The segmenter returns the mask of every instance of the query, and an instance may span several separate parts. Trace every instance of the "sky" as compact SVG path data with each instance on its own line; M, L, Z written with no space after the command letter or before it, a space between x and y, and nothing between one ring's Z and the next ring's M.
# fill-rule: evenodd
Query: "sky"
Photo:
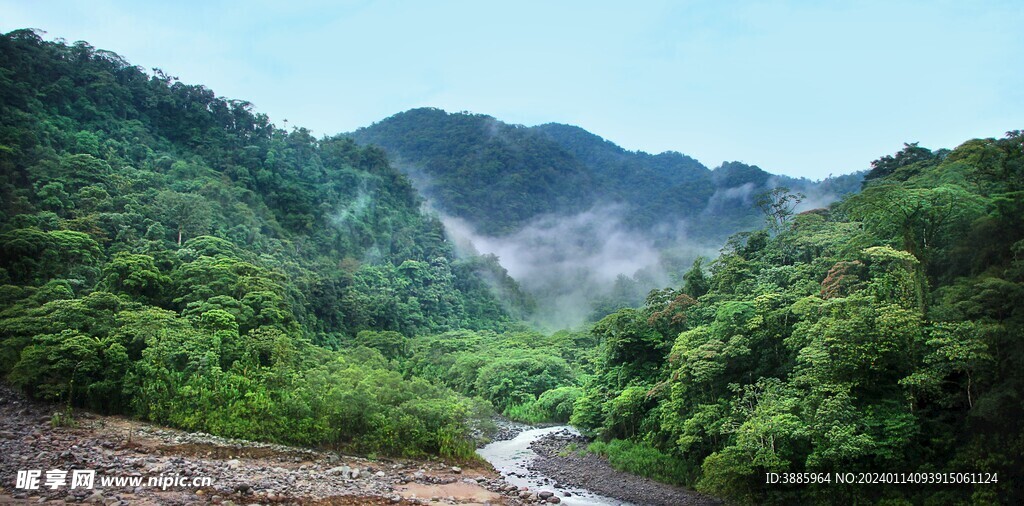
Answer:
M0 32L29 27L44 30L46 39L85 40L97 48L115 52L144 69L158 68L188 84L204 84L220 96L247 100L279 126L305 126L319 136L348 132L413 107L430 107L487 114L507 122L530 125L553 122L575 124L631 150L682 152L713 168L726 160L755 164L771 172L817 179L869 168L870 162L913 141L930 148L951 148L974 137L998 137L1024 125L1024 1L860 1L856 2L594 1L431 2L363 1L68 1L0 0Z

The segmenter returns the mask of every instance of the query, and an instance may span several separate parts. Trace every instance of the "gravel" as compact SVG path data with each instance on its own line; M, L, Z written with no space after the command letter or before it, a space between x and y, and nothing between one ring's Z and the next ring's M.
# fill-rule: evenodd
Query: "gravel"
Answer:
M595 454L569 450L569 445L574 444L576 448L585 448L590 441L582 436L563 430L546 435L531 444L530 449L540 455L529 464L530 470L544 475L564 485L586 489L610 497L640 505L665 506L709 506L722 504L719 500L682 487L673 486L614 469L605 459Z
M51 416L63 407L26 399L21 393L5 385L0 387L0 503L55 501L110 505L149 504L213 504L236 505L263 504L429 504L428 499L403 495L403 486L414 484L429 486L455 484L469 496L483 493L508 494L506 483L486 466L447 463L438 460L384 459L373 460L332 452L219 437L202 433L190 433L115 416L102 416L76 410L74 427L52 427ZM66 470L69 483L72 470L96 470L94 489L72 488L67 485L53 489L44 486L45 472L52 469ZM148 478L173 477L210 477L213 483L207 486L147 486ZM18 470L40 470L44 473L38 490L14 489ZM142 476L143 486L99 486L102 476ZM465 497L445 496L441 503L468 503ZM500 504L522 504L518 499L497 495ZM477 477L465 483L466 475Z

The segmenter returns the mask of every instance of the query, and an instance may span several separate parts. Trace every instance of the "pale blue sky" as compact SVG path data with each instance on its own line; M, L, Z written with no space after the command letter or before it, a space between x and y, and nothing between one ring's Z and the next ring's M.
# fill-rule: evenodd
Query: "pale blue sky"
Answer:
M221 2L58 1L0 0L0 31L32 26L47 31L45 37L87 41L98 48L114 51L143 68L158 67L188 83L204 84L223 96L249 100L279 125L305 126L319 135L350 131L411 107L430 106L489 114L507 122L526 124L557 122L579 125L628 149L684 152L713 167L729 159L756 164L772 172L816 178L867 168L871 160L898 150L908 140L933 148L952 147L969 138L998 136L1024 126L1024 2L870 2L781 1L777 2L680 1L676 2L533 2L253 1Z

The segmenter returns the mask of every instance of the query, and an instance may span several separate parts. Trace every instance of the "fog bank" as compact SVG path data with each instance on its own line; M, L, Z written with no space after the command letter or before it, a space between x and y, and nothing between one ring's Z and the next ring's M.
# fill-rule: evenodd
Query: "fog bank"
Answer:
M638 305L650 289L672 285L681 264L689 265L697 255L712 253L705 246L681 253L678 248L669 255L655 246L655 238L627 228L623 223L623 207L616 205L601 205L581 213L565 216L550 215L539 217L516 232L502 236L479 235L466 220L440 214L450 239L461 254L492 254L497 256L503 266L538 303L534 322L549 329L576 327L598 311L625 305Z

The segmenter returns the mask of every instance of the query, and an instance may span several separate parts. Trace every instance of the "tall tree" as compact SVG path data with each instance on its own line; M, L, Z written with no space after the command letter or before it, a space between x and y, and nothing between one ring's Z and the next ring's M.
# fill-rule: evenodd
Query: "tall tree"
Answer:
M763 213L770 230L774 233L779 233L783 227L792 217L796 208L807 196L800 192L792 193L789 187L781 186L759 194L754 203Z
M165 190L157 194L154 204L158 214L165 223L177 231L177 244L181 246L184 235L200 235L208 231L212 225L213 217L212 207L206 199L199 195L187 193L182 193L171 190Z

